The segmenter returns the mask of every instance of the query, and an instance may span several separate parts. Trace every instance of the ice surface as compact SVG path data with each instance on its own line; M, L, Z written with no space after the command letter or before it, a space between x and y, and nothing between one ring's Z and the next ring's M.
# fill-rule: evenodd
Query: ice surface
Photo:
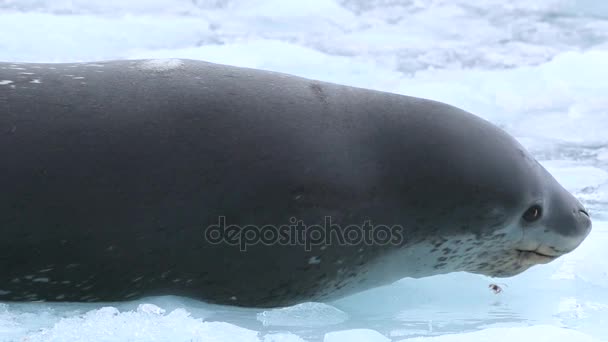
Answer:
M348 318L348 315L340 310L327 304L308 302L289 307L264 311L256 315L258 320L265 326L302 326L309 327L333 325L345 322Z
M341 342L345 341L354 342L390 342L391 340L378 332L373 330L365 329L354 329L350 330L332 332L326 334L324 338L324 342Z
M273 334L268 334L264 336L263 342L306 342L305 340L298 336L290 333L277 333Z
M178 297L154 297L126 303L83 304L65 303L0 303L0 341L314 341L544 341L608 341L608 98L608 2L593 0L478 0L430 1L408 0L323 0L301 1L265 0L0 0L0 61L66 62L117 59L155 59L150 66L156 71L176 66L174 58L187 58L284 72L311 78L429 98L453 104L486 118L516 136L566 188L586 204L594 220L594 229L578 250L547 265L537 266L514 278L496 279L462 273L419 279L404 279L392 285L368 291L330 303L308 303L294 307L265 310L216 306ZM498 282L504 291L495 295L487 286ZM0 87L11 87L10 80L0 80Z
M567 329L544 325L521 328L494 328L486 329L481 331L463 334L453 334L436 337L427 338L423 337L404 340L410 342L460 342L481 341L504 342L523 341L546 342L568 341L585 342L598 342L602 341L586 334Z

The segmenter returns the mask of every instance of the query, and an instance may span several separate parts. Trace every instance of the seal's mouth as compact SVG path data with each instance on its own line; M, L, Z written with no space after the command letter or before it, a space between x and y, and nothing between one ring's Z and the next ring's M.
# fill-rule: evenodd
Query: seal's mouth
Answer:
M541 253L535 250L534 251L526 250L517 250L519 254L520 260L525 261L528 263L537 264L545 264L550 262L556 259L561 256L561 254L551 255Z

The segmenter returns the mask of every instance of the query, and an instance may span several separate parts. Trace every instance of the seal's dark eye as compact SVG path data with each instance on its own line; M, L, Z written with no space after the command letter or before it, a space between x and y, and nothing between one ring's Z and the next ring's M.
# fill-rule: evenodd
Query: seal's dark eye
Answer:
M526 211L523 215L523 219L529 222L533 222L537 220L541 217L542 213L542 208L538 205L534 205L529 208Z

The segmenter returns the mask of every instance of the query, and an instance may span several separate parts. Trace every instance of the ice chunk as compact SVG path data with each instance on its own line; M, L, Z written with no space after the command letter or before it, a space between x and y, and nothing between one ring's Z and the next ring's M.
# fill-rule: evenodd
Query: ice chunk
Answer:
M259 342L258 332L223 322L206 322L191 317L189 312L184 309L177 309L165 315L161 313L162 309L150 304L143 304L135 311L120 312L116 307L105 307L87 312L83 315L62 319L52 327L28 335L23 339L30 342L45 341L123 341L131 340L142 341L199 341L230 342L234 341L253 342Z
M138 314L139 313L144 313L157 315L161 315L165 313L165 310L153 304L145 303L144 304L140 304L137 309Z

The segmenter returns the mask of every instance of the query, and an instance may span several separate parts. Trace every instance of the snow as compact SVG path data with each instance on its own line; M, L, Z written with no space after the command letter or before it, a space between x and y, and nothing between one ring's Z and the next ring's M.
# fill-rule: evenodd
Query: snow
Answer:
M0 303L0 341L299 341L552 341L608 341L608 251L608 96L608 3L594 0L549 0L545 1L459 0L322 0L300 1L265 0L0 0L0 60L16 63L10 67L28 75L37 73L20 62L88 62L101 73L104 67L94 62L115 59L145 59L141 67L157 73L179 68L184 58L283 72L316 79L434 99L462 107L504 128L526 146L560 183L582 200L593 216L594 228L586 240L576 251L549 264L537 266L516 277L498 280L471 274L458 273L421 279L404 279L392 285L367 291L332 303L305 303L291 307L266 310L217 306L178 297L152 297L126 303ZM0 79L0 89L15 89L14 81ZM487 286L497 282L504 291L495 295Z

